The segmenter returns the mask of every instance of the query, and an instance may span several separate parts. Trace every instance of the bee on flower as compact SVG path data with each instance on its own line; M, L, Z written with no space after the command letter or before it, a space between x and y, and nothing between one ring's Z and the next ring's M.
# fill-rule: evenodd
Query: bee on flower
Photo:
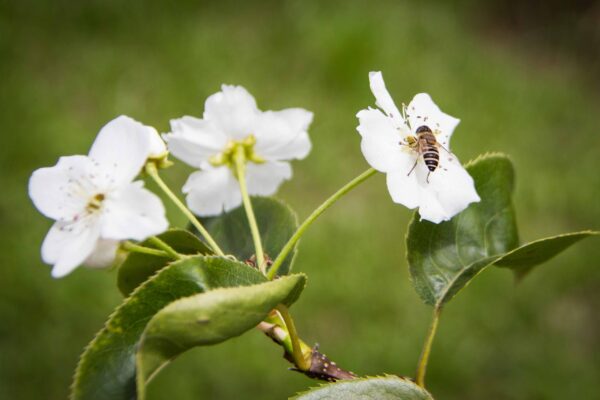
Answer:
M361 150L368 163L375 169L386 174L387 187L393 201L412 209L417 208L421 218L436 223L448 220L462 211L471 203L480 201L473 180L457 159L450 151L450 137L460 120L441 111L428 94L424 93L417 94L408 105L399 110L385 87L381 72L371 72L369 76L371 91L375 97L378 108L368 108L360 111L357 115L359 122L357 129L361 136Z

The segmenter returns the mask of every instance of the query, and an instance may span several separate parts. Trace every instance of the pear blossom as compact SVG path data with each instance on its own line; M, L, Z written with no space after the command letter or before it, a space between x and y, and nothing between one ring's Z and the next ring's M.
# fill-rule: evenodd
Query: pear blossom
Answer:
M143 181L133 182L149 158L158 157L166 154L166 148L156 130L125 116L121 116L107 123L100 131L87 156L81 155L61 157L55 166L37 169L29 179L29 194L35 206L42 214L55 221L42 245L42 260L53 265L52 276L58 278L68 274L78 266L83 264L92 267L109 266L114 260L120 241L128 239L141 240L164 231L168 227L163 204L158 197L143 187Z
M448 220L463 210L471 203L480 201L472 178L461 165L456 156L451 153L449 143L451 136L460 120L441 111L428 94L422 93L415 95L411 102L400 111L386 89L381 72L371 72L369 76L371 90L375 98L378 109L369 107L358 112L359 125L357 129L361 136L361 150L368 163L375 169L386 174L387 187L393 201L412 209L417 208L421 218L436 223ZM435 162L429 169L415 145L418 132L431 131L435 137L437 144L439 165L435 168Z
M171 132L162 136L168 144L169 152L191 166L200 169L191 174L183 188L189 208L199 216L213 216L237 207L242 203L242 196L234 171L233 156L237 146L243 146L246 157L246 176L249 195L268 196L274 194L282 182L291 178L292 172L289 159L301 159L307 156L311 148L311 143L307 131L313 117L312 112L299 108L290 108L278 111L261 111L257 106L254 98L245 88L238 86L222 85L221 91L209 96L205 102L205 108L202 118L187 116L177 119L171 120Z

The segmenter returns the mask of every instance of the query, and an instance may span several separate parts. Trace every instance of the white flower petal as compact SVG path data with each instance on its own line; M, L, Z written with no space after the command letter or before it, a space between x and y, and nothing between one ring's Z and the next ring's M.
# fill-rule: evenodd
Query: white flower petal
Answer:
M73 224L67 224L60 222L56 222L49 231L42 245L42 258L46 263L54 265L52 272L52 276L56 278L62 277L68 274L84 262L94 249L99 237L99 230L96 221L92 219L85 219Z
M165 216L165 209L159 197L142 187L143 183L139 181L127 185L114 192L110 193L104 201L102 212L102 237L106 239L120 240L131 239L141 241L150 236L161 233L168 228L168 222Z
M139 174L150 154L151 149L153 128L144 125L126 116L120 116L106 124L100 131L89 153L90 158L100 164L101 168L112 176L114 186L117 187L125 183L130 183Z
M436 133L437 139L446 149L449 149L449 141L453 132L460 120L442 112L438 106L433 101L429 95L425 93L418 93L409 104L407 110L407 118L410 124L411 129L414 134L417 128L424 125L429 127L432 131Z
M292 172L290 164L286 162L276 161L260 164L248 163L246 169L246 176L249 195L266 196L274 195L281 184L284 180L289 180L292 176Z
M480 198L476 192L473 179L461 165L455 156L440 153L440 166L430 177L431 191L435 192L437 198L441 206L446 212L448 219L466 209L470 203L479 202Z
M311 144L307 131L313 119L313 114L305 109L297 108L292 108L279 111L268 111L260 113L256 120L254 133L256 140L255 151L261 157L271 160L288 160L293 158L300 159L304 158L310 152Z
M401 168L405 164L404 160L411 150L399 143L404 139L403 132L393 125L393 121L379 110L375 109L367 109L360 111L357 116L359 120L358 132L362 135L361 145L361 149L364 156L368 163L374 168L382 172L386 172Z
M229 138L240 140L253 133L255 119L259 112L254 98L246 89L241 86L222 85L222 90L208 97L205 103L204 119L211 121L223 131Z
M376 103L388 116L394 120L397 127L403 124L402 116L386 88L381 71L376 72L370 72L369 75L370 87L372 92L376 99Z
M228 211L240 205L242 201L241 195L237 181L228 167L224 166L216 168L210 168L192 173L183 188L183 192L187 194L186 200L189 208L198 216L213 216L221 214L224 211Z
M171 120L171 133L162 136L167 141L170 152L176 157L190 165L199 168L203 167L208 161L211 156L221 153L225 149L228 139L224 132L219 129L213 122L189 116L185 116L179 119L175 119Z
M386 181L389 192L394 202L405 206L410 209L418 207L421 199L420 194L420 188L416 176L413 171L409 176L407 172L411 170L409 166L408 169L401 169L389 172L386 175Z
M440 154L440 163L438 168L430 174L421 156L419 159L419 163L411 175L415 177L418 186L417 190L419 195L419 213L421 218L436 223L448 220L467 208L469 204L481 200L476 192L473 180L457 159L442 150ZM426 180L429 174L429 181Z
M453 216L445 210L442 206L435 192L428 190L421 190L421 197L420 201L419 214L421 218L437 224L443 221L448 220Z
M308 133L309 132L303 131L298 134L294 139L278 149L277 149L272 152L265 153L265 157L271 160L280 160L303 159L310 153L312 146Z
M64 219L70 219L84 209L88 200L87 193L83 190L72 190L73 179L78 179L80 175L86 176L89 169L92 163L86 156L70 156L68 157L61 157L56 165L52 167L40 168L33 173L29 181L29 195L37 209L44 215L55 220Z
M120 243L120 241L107 239L101 239L97 241L97 242L95 247L93 251L87 258L83 263L84 266L91 268L106 268L112 266L115 262L115 261Z

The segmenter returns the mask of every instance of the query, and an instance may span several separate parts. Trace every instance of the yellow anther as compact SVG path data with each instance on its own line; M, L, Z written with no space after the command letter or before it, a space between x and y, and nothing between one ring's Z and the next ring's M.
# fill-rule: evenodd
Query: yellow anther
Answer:
M234 158L237 148L241 147L244 151L244 156L246 160L257 164L264 163L266 160L258 155L254 151L254 147L256 143L256 138L252 134L239 141L235 141L231 140L227 142L225 149L221 153L211 156L209 159L210 164L216 167L221 166L227 166L233 169L234 162Z
M100 209L103 201L104 201L105 197L105 195L100 193L101 194L96 194L89 202L86 208L91 212Z

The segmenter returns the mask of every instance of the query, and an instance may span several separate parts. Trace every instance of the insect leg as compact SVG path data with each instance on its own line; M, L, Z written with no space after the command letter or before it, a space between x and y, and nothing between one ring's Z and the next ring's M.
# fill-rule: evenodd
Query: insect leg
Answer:
M438 141L437 145L445 151L451 156L453 156L453 153L451 152L447 149L440 143ZM450 157L449 161L453 161L454 160Z
M419 157L417 157L413 166L407 175L407 176L411 176L410 175L416 167L419 159Z

